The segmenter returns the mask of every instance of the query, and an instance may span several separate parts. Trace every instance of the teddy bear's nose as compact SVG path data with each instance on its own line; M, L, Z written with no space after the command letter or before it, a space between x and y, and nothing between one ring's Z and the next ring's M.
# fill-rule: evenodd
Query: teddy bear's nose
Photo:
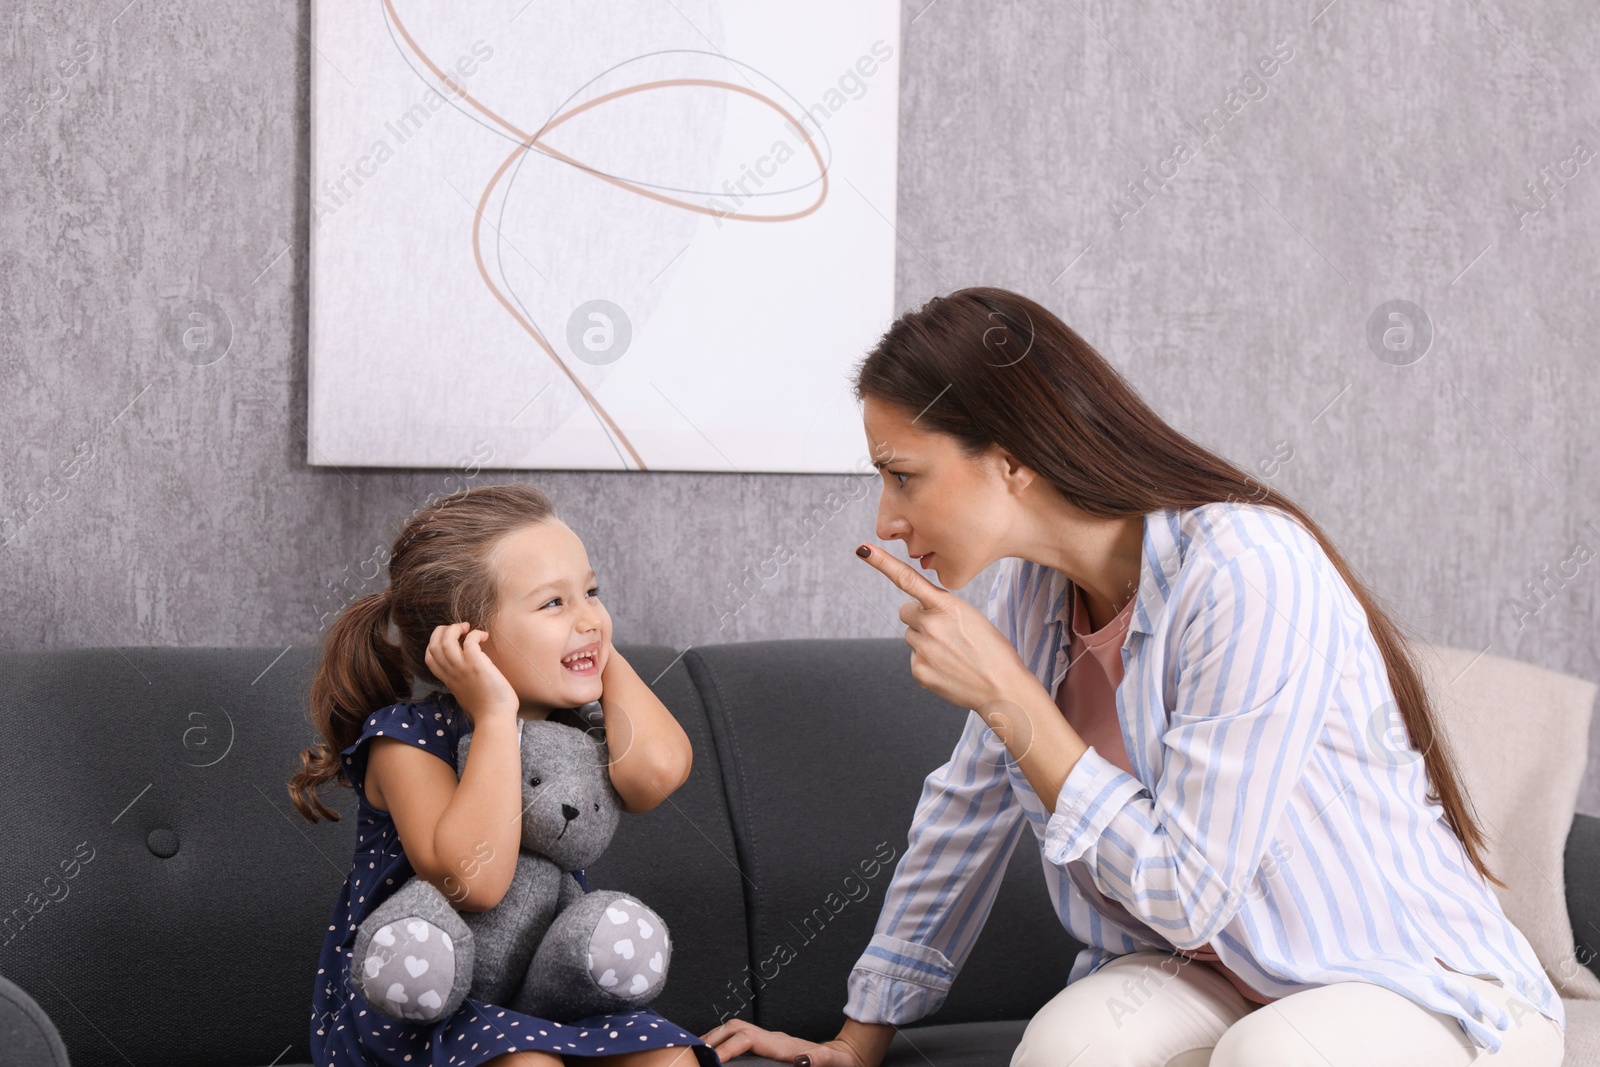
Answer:
M578 816L580 810L570 804L562 803L561 808L562 812L566 820L570 821Z

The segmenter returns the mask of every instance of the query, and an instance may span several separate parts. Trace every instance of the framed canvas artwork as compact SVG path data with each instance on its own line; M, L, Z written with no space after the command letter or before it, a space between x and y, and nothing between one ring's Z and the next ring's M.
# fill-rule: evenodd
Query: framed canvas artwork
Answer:
M895 0L821 0L803 5L761 5L703 0L608 5L520 0L443 5L391 0L313 3L309 428L307 461L324 466L455 467L466 459L499 468L843 473L859 469L866 449L849 373L893 318L900 14Z

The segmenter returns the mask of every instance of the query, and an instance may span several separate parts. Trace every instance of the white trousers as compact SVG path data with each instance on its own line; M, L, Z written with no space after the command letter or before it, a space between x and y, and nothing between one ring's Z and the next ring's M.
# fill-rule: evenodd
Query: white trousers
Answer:
M1361 981L1341 982L1302 991L1263 1006L1245 998L1214 968L1168 952L1149 950L1118 956L1062 990L1033 1016L1010 1062L1011 1067L1464 1067L1561 1067L1565 1037L1556 1023L1498 982L1464 975L1486 998L1509 1013L1513 1021L1497 1054L1475 1047L1454 1017L1432 1011L1384 987Z

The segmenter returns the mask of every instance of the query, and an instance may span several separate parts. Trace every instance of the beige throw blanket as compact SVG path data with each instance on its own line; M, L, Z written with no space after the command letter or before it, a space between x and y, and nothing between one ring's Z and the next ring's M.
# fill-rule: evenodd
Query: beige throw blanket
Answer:
M1486 863L1508 888L1492 887L1509 919L1525 934L1562 999L1567 1013L1565 1065L1600 1065L1600 980L1576 956L1572 929L1565 902L1564 847L1586 765L1591 714L1598 686L1591 682L1503 657L1418 642L1419 663L1469 800L1488 840Z

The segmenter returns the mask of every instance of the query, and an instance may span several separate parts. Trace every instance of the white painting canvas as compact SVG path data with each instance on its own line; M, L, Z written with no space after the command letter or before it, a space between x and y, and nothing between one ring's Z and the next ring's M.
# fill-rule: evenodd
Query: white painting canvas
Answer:
M388 0L313 3L309 461L316 466L570 468L844 473L858 468L866 447L849 372L893 319L900 6L895 0L832 0L788 6L693 0L609 5L519 0L448 5Z

